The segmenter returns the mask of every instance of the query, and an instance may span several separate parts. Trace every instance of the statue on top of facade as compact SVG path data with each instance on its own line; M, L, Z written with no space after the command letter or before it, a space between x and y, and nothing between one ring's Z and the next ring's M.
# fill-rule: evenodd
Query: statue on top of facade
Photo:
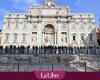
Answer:
M54 0L45 0L44 5L46 7L54 7L55 6L54 2L56 1Z

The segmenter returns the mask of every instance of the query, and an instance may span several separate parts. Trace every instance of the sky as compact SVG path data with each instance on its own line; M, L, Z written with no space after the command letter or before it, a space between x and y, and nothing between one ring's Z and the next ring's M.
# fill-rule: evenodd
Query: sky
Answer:
M94 13L96 18L96 26L100 25L99 24L100 12L100 0L55 0L55 4L58 6L69 6L71 8L71 12L74 13ZM42 5L44 0L1 0L0 3L0 29L2 29L3 24L3 20L4 14L8 12L15 13L27 13L28 11L28 7L29 5L38 6Z

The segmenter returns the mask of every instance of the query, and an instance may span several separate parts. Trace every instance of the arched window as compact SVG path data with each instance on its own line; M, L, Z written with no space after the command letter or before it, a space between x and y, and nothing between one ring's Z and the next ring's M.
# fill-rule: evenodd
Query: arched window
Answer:
M73 37L73 41L76 41L76 34L74 32Z
M82 41L85 40L85 34L83 32L81 35L81 39Z
M76 36L74 34L73 36L73 40L76 40Z

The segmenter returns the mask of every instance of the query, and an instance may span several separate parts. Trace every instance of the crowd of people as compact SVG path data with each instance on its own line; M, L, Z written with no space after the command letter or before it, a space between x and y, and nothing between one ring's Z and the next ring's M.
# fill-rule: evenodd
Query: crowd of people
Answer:
M10 45L12 46L6 46L4 49L3 46L0 46L0 54L100 54L100 46L96 47L73 47L59 46L32 46L34 47L26 46L28 47L22 46L17 46L19 47L14 46Z

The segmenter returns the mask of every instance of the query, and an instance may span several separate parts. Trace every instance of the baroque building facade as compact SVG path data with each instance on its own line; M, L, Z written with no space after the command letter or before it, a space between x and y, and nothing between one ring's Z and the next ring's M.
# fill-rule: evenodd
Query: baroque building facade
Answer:
M65 7L56 6L54 2L56 2L53 0L45 0L42 6L37 6L39 7L33 6L29 6L28 11L28 13L6 13L4 17L4 22L3 26L2 37L1 44L4 46L10 45L14 45L18 46L22 45L29 46L27 45L34 46L42 46L40 45L47 46L51 45L54 46L90 46L96 46L98 45L97 42L95 27L95 18L94 14L88 13L71 13L70 7L69 6Z

